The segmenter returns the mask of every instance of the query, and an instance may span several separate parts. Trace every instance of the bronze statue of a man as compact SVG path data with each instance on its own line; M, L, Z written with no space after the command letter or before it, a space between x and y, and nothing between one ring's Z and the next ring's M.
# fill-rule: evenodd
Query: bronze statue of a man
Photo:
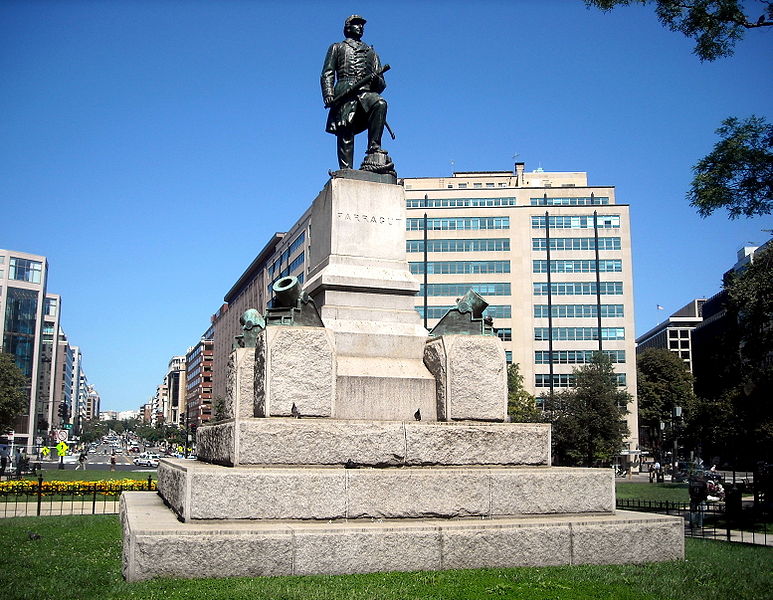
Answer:
M324 104L329 110L326 131L337 136L337 155L340 169L352 169L354 157L354 138L357 133L368 130L368 147L361 169L381 173L394 173L394 167L386 152L381 147L383 131L386 125L387 103L380 95L386 86L383 74L389 67L382 67L378 56L372 47L361 41L366 20L357 14L346 18L344 26L345 41L332 44L327 51L321 75L321 87Z

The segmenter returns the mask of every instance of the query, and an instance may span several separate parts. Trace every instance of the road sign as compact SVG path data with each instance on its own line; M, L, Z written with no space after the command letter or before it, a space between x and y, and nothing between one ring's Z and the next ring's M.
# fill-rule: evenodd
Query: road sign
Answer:
M62 425L63 428L67 430L71 430L73 425L70 423L66 423Z
M36 445L40 446L43 442L43 437L39 436L38 435L35 439Z
M69 446L62 441L57 444L56 448L59 456L61 457L65 456Z
M57 434L57 439L63 442L67 441L69 435L67 430L59 430Z

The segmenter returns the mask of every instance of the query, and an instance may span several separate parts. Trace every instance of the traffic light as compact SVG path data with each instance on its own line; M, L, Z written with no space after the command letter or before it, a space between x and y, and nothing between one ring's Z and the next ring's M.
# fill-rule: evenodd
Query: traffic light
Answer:
M69 416L69 407L66 403L62 402L59 406L58 410L58 414L61 418L63 421L67 421Z

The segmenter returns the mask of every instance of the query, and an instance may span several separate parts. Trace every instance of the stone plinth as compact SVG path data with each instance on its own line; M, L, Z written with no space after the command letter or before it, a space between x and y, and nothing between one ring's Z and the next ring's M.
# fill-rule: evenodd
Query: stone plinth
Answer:
M199 519L314 520L379 518L391 519L424 518L494 517L579 513L612 513L614 509L614 477L611 469L470 467L398 468L389 469L361 468L224 467L177 459L163 459L158 470L158 489L160 494L184 521Z
M329 181L312 205L311 230L312 244L309 257L310 271L303 289L315 300L325 325L334 334L337 357L336 403L333 418L341 419L399 420L412 418L418 409L423 420L436 421L435 381L423 363L423 345L427 335L412 301L419 288L418 282L409 271L405 247L405 198L402 186L335 177Z
M226 394L224 400L224 411L226 418L250 418L255 416L254 374L255 370L255 348L237 348L232 351L229 357L226 376Z
M181 523L154 492L124 492L120 499L123 531L123 575L130 582L159 577L197 578L202 577L365 573L369 572L490 568L525 566L640 563L682 559L684 554L683 520L676 517L621 511L608 515L577 515L484 519L414 519L374 522L352 521L319 522L297 521L210 521Z
M435 377L438 419L445 420L476 420L505 421L507 414L507 378L505 352L502 343L497 337L480 335L445 335L427 342L423 361Z
M254 354L255 359L254 378L255 416L261 417L276 416L291 416L293 404L302 417L329 417L333 415L336 393L336 355L332 333L324 327L283 326L269 326L259 334Z
M197 452L200 460L222 465L248 465L341 466L349 463L365 466L452 466L465 465L550 466L550 426L546 424L485 423L481 422L351 421L320 419L255 418L200 426L197 431Z

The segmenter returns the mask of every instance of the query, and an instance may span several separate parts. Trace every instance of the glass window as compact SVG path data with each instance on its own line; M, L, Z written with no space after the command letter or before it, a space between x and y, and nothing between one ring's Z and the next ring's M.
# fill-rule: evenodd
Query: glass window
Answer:
M568 318L597 317L598 312L598 308L596 304L552 304L551 311L553 318ZM624 306L621 304L601 304L601 317L624 317ZM534 305L534 318L546 318L549 316L548 305L540 304Z
M511 328L499 328L496 332L498 337L503 341L512 341L512 332Z
M428 274L476 274L499 273L510 273L510 261L428 261L427 266ZM424 274L424 262L409 262L411 274Z
M299 236L293 241L289 248L289 255L291 256L304 244L305 238L305 232L301 232Z
M427 296L445 296L462 297L467 291L471 289L483 296L507 296L511 295L511 287L510 283L441 283L436 284L429 284L427 287ZM424 293L424 287L422 283L418 295L420 298Z
M596 327L552 327L552 340L577 341L587 341L598 340L599 329ZM602 327L601 332L602 340L625 340L625 335L624 328L608 327ZM549 339L549 327L534 327L534 339L537 341L545 341Z
M36 321L38 302L38 292L34 291L8 287L7 292L4 328L3 351L14 355L18 366L27 377L31 376L34 356Z
M509 238L496 238L494 239L438 239L428 240L428 252L473 252L510 251L510 242ZM411 253L424 251L424 244L423 240L407 240L406 245L407 252Z
M431 218L427 219L427 224L428 230L479 230L502 229L509 229L509 217L468 217L466 218ZM406 226L407 230L424 230L424 218L410 218L406 220Z
M573 387L575 384L575 374L553 374L553 387ZM550 387L550 374L535 374L535 387ZM626 385L626 373L615 373L615 382L618 387L622 387Z
M512 206L516 206L516 199L513 197L506 197L502 198L450 198L406 199L406 206L409 208L444 208L467 207L489 207Z
M42 266L41 262L26 259L11 257L9 263L9 279L34 283L41 283Z
M506 319L511 318L511 305L489 305L485 310L483 314L485 316L489 316L495 319ZM444 306L428 306L427 315L427 319L441 319L451 308L455 308L455 306L449 305ZM424 314L423 306L414 307L423 319Z
M550 260L550 271L553 273L579 273L596 272L597 268L597 264L595 260ZM601 259L598 264L600 272L622 272L621 259ZM547 272L547 260L533 260L533 273L543 273Z
M596 282L552 282L550 288L551 295L596 295L597 291ZM622 295L623 291L622 282L607 282L601 281L599 290L602 295ZM533 287L534 295L548 295L548 286L547 282L534 282Z
M593 215L578 215L574 216L549 216L549 223L550 229L590 229L594 228L594 219ZM620 215L597 215L597 225L599 229L616 228L620 227ZM532 229L545 229L545 216L531 216Z
M560 251L568 250L572 251L579 250L595 250L595 238L591 237L583 238L551 238L550 243L550 249ZM599 250L620 250L621 246L619 237L599 237ZM547 251L547 238L532 238L532 250L537 251Z
M553 351L553 364L586 364L591 362L595 351L591 350L562 350L558 351ZM613 363L626 363L625 350L604 350L603 353L609 357ZM550 355L549 351L535 350L535 364L549 364L549 359Z
M53 298L46 298L44 301L44 314L47 316L56 316L57 311L58 303L57 299Z

